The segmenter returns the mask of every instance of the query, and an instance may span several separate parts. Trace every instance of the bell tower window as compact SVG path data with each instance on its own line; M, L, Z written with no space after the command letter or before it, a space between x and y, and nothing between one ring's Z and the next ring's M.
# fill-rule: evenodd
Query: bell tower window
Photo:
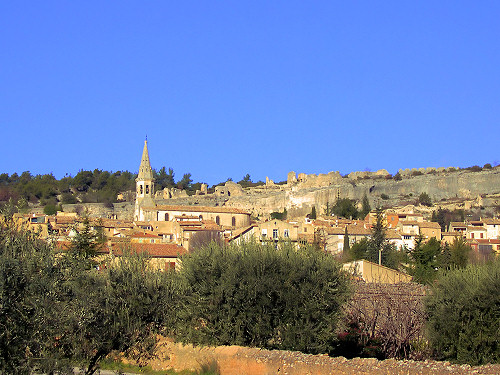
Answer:
M143 186L141 183L140 188L140 193L142 196L143 192Z
M145 190L146 194L149 194L149 185L145 185Z

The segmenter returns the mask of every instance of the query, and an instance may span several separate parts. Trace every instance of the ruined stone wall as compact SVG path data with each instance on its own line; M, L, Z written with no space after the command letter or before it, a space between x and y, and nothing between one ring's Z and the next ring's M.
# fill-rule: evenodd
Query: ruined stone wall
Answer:
M332 206L338 198L347 198L361 201L366 193L372 207L394 206L414 203L422 191L428 193L434 203L450 199L461 200L468 200L482 206L495 206L500 204L500 167L490 170L479 172L464 171L429 173L423 175L406 177L399 181L383 178L362 178L355 180L351 178L343 178L336 172L318 176L301 174L296 179L294 172L289 173L287 185L276 185L272 187L262 186L244 189L244 193L229 196L210 194L156 200L156 204L177 205L224 206L239 208L248 211L255 217L268 217L273 211L282 212L286 208L289 218L303 216L311 212L313 205L319 215L324 214L327 203ZM65 212L74 212L78 209L87 209L91 216L99 216L106 217L113 214L119 219L131 220L133 216L133 202L116 203L112 209L102 204L86 204L62 205ZM389 196L388 200L382 199L382 195Z
M280 191L250 190L246 197L234 197L225 202L226 205L248 210L255 215L267 215L275 211L282 211L285 207L291 217L304 215L310 212L313 204L319 214L323 213L327 203L332 206L338 198L347 198L361 201L366 193L372 207L406 204L414 202L422 192L426 192L434 202L439 202L444 199L475 199L480 195L491 195L500 193L500 169L496 168L492 170L479 172L460 171L435 174L429 174L404 178L399 181L384 178L374 179L360 179L355 181L349 178L341 178L337 184L333 184L323 187L309 187L305 184L299 182ZM483 205L497 200L488 198L483 200ZM388 196L389 200L382 199L382 194Z

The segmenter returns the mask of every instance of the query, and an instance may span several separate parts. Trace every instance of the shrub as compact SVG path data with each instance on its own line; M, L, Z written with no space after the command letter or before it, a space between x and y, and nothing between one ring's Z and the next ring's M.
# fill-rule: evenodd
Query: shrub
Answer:
M298 350L308 353L324 353L328 351L329 344L334 336L342 305L348 297L348 280L333 257L308 247L298 250L290 243L280 243L277 247L250 242L235 246L222 247L212 242L207 247L182 258L182 267L177 276L183 286L182 302L178 310L177 340L187 343L207 345L233 345L254 346L270 349Z
M385 284L381 283L357 283L355 293L346 306L346 322L347 329L339 335L337 345L332 354L342 355L348 358L356 357L399 358L410 358L413 354L412 344L423 339L424 335L425 313L422 300L425 293L425 287L412 283Z
M432 207L432 201L430 197L426 192L422 192L419 196L417 202L418 204L430 207L431 205Z
M418 170L417 170L412 172L411 171L411 176L420 176L424 174L420 171Z
M474 172L478 172L482 171L482 168L479 166L475 165L467 168L466 169L471 171Z
M381 197L383 200L388 200L389 198L389 196L387 194L383 193L382 192Z
M466 268L454 270L440 276L434 288L432 293L426 301L426 308L428 316L429 339L439 358L475 365L500 362L500 345L498 339L500 328L500 260L493 263L482 265L471 265Z
M44 366L45 359L55 344L56 321L58 312L54 289L61 279L61 275L55 266L55 259L50 247L28 231L17 232L13 227L0 226L0 374L28 374L37 369L39 373L46 372L41 370ZM56 366L61 366L61 362L52 365L52 370Z
M486 163L483 167L483 169L492 169L492 165L490 163Z

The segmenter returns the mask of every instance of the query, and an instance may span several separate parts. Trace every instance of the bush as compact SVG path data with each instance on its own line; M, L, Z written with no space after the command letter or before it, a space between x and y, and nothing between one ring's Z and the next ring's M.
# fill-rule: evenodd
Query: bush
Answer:
M432 202L431 198L426 192L422 192L419 196L417 202L418 204L430 207L431 205L432 207Z
M389 196L387 194L383 193L382 192L381 197L383 200L388 200L389 198Z
M55 205L49 204L50 205L46 205L43 210L44 214L49 215L55 215L57 212L57 207Z
M47 353L54 347L57 327L58 304L54 292L55 286L61 281L61 274L54 265L55 261L51 248L30 232L19 232L12 227L5 227L1 224L0 232L0 374L26 374L33 373L36 368L41 374L48 357ZM60 370L61 362L52 365L52 369L57 366Z
M154 343L155 334L164 329L172 327L174 319L170 311L173 301L173 283L169 273L154 272L149 269L147 259L132 256L120 257L104 270L89 269L81 257L74 257L71 251L63 256L55 256L53 249L30 232L19 232L12 227L0 226L0 374L69 373L67 369L78 365L87 367L86 374L94 374L101 360L114 350L126 353L134 346L145 349L140 353L148 353Z
M385 284L381 283L365 283L361 282L356 285L356 292L346 305L346 330L339 335L337 343L332 354L344 356L348 358L357 357L397 358L413 358L413 351L412 344L423 340L424 335L425 313L423 303L423 297L425 293L425 287L412 283Z
M342 305L348 297L348 280L333 257L308 247L297 250L291 243L280 243L277 248L252 242L234 246L222 247L212 242L208 247L182 258L182 267L177 276L183 286L182 302L178 310L177 340L187 343L207 345L237 345L276 349L297 350L309 353L324 353L328 351L329 344L334 337Z
M474 172L478 172L482 171L482 168L479 166L475 165L467 168L466 169L471 171Z
M500 328L500 260L493 263L482 265L471 265L466 268L452 271L440 276L430 296L426 301L426 308L428 315L428 325L430 342L439 358L475 365L500 362L500 345L498 339Z

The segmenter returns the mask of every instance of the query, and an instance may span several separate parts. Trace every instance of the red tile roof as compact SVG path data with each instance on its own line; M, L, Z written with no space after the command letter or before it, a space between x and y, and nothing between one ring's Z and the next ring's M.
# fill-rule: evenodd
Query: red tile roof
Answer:
M143 210L148 211L167 211L190 212L201 212L224 213L228 213L245 214L249 215L250 213L246 211L239 209L231 207L219 206L214 207L204 206L198 206L192 205L194 206L174 205L161 205L154 207L144 207Z
M125 245L115 243L111 245L112 254L118 256L122 255L124 249L130 249L132 253L140 254L144 254L154 258L168 258L177 257L186 254L187 250L181 246L174 244L158 244L136 243L132 243Z
M421 228L426 228L439 229L441 228L439 224L440 223L434 222L429 222L423 221L425 222L418 222L418 226Z

